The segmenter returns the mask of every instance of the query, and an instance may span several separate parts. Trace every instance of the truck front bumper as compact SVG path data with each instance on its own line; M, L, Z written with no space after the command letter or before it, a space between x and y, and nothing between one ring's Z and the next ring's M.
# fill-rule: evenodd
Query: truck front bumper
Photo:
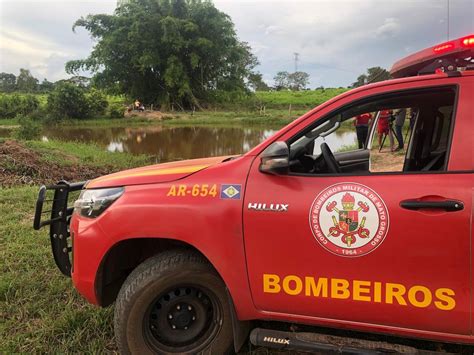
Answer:
M33 224L33 228L36 230L48 225L50 226L50 239L52 248L52 252L57 266L63 274L70 277L72 265L71 262L72 242L70 235L70 231L69 227L73 211L73 207L68 205L68 200L71 192L81 190L86 182L71 183L64 181L59 181L56 185L42 186L39 191L35 212ZM50 206L50 210L43 210L45 203ZM50 219L41 220L46 214L50 214Z
M64 181L60 181L56 185L42 186L39 191L33 223L33 227L36 231L45 226L50 226L49 232L53 255L56 265L65 276L72 277L76 289L90 302L98 306L99 302L95 290L95 279L102 256L100 252L102 250L100 242L106 239L103 232L94 220L82 219L78 216L73 216L72 201L69 201L70 193L81 190L86 182L71 183ZM49 214L51 219L42 219ZM76 238L79 234L80 238Z

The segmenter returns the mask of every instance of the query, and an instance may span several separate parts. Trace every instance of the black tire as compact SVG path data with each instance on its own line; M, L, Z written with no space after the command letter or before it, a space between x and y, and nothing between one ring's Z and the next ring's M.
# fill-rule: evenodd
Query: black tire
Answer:
M174 353L197 354L224 354L229 352L233 345L233 336L230 309L224 283L211 265L199 254L185 250L174 250L164 252L148 259L138 266L127 278L121 288L116 301L114 319L115 335L120 354L159 354Z

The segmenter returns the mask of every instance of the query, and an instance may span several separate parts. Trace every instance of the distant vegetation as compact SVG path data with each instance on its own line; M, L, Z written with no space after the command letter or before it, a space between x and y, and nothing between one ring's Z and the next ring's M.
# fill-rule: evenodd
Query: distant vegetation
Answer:
M63 83L49 94L0 94L0 122L17 117L16 124L26 121L25 116L31 118L37 122L55 122L70 118L82 120L87 119L100 119L123 118L127 100L124 96L114 95L106 95L102 92L95 89L85 90L70 84ZM316 90L294 91L258 91L251 95L230 93L221 92L220 103L213 106L213 110L205 110L200 114L187 111L190 116L202 121L205 117L209 116L209 122L232 121L237 117L245 118L245 122L252 123L277 121L288 122L308 110L346 91L346 88L321 88ZM176 109L175 113L187 113ZM216 109L220 114L214 114ZM228 111L230 115L223 114Z
M0 118L13 118L19 115L29 115L40 107L40 103L36 95L28 94L0 94Z
M275 84L275 88L278 90L290 89L296 91L307 89L306 88L309 83L309 74L305 72L299 71L294 72L290 73L286 71L281 71L276 74L274 78Z

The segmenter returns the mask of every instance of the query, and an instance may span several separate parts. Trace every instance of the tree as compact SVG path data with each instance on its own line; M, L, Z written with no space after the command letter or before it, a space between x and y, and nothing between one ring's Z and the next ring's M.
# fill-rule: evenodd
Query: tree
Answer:
M27 93L35 92L37 89L38 83L38 79L34 78L31 74L29 70L21 68L20 73L17 78L16 86L17 90L24 92L29 92Z
M88 105L88 112L89 116L103 116L108 106L108 103L106 95L97 89L93 88L86 93L86 98Z
M14 74L2 72L1 74L0 72L0 92L11 92L15 91L16 87L16 77Z
M355 81L352 85L352 87L359 87L365 85L367 82L367 75L363 74L358 76L356 82Z
M286 71L279 71L274 77L274 86L276 90L288 89L289 87L289 76L290 74Z
M260 73L254 73L249 75L248 82L249 80L249 86L255 91L267 91L270 89L268 85L263 81L262 74Z
M297 91L305 89L306 87L309 83L309 74L305 72L297 71L298 72L291 73L288 77L288 79L291 89Z
M382 81L389 80L391 77L389 72L383 68L379 67L372 67L367 69L367 78L369 83Z
M219 90L246 90L246 84L253 69L258 62L247 44L238 40L232 21L227 15L217 9L210 1L200 0L131 0L121 4L112 15L89 15L76 21L73 28L82 27L89 31L96 44L88 58L80 60L71 61L66 64L66 71L71 74L77 73L81 70L88 70L94 72L93 83L97 86L125 93L134 98L138 98L147 103L175 104L182 107L192 107L209 98L212 91Z
M372 67L367 69L366 74L363 74L358 77L356 81L352 85L352 87L357 87L370 83L382 81L387 80L389 80L391 77L389 72L383 68L379 67Z
M289 89L298 91L305 89L309 82L309 74L305 72L298 71L293 73L289 73L286 71L279 71L274 78L275 86L276 90Z
M46 93L51 92L54 88L55 84L54 83L49 81L45 78L39 85L39 91Z
M71 83L65 82L57 84L55 88L48 96L47 104L48 110L55 118L75 118L79 119L88 117L89 113L89 104L84 89L77 86Z

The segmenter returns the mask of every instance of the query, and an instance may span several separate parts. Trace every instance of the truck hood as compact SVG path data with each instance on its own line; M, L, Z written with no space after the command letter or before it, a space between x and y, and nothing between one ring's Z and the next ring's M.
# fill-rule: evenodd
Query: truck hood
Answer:
M169 182L183 178L204 169L222 162L233 156L216 157L200 159L186 160L168 163L152 165L123 171L100 177L90 181L86 184L85 188L98 188L122 186L143 184Z

